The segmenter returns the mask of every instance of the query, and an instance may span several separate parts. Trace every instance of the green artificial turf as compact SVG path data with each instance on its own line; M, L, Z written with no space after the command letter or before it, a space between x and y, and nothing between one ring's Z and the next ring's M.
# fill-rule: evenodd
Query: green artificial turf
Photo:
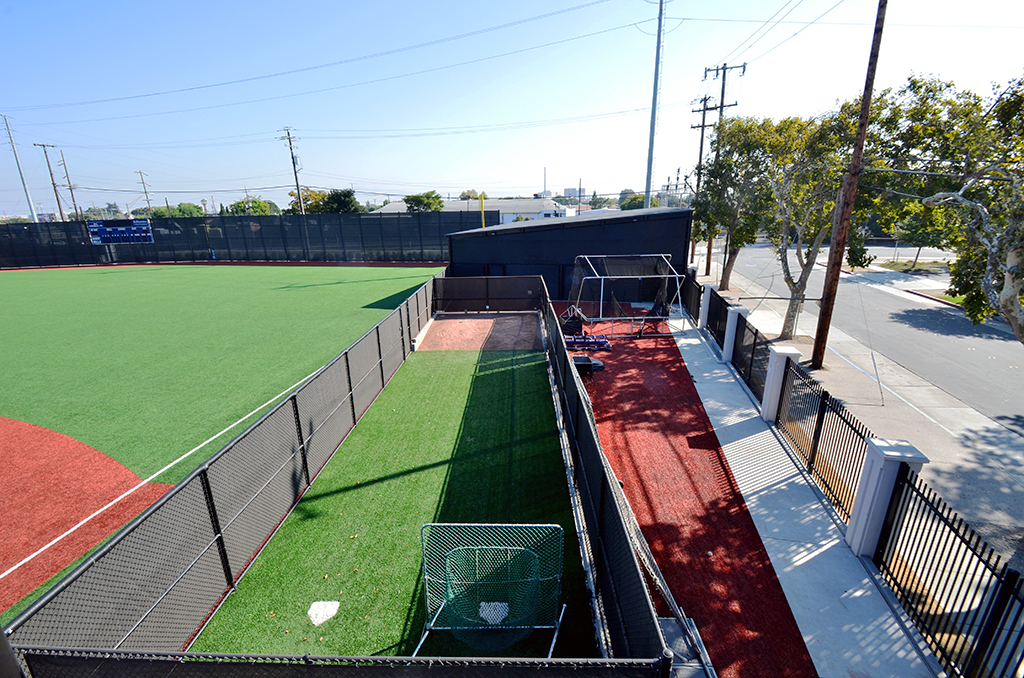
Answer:
M421 580L420 526L429 522L559 523L565 532L563 599L570 605L556 651L556 656L596 656L593 630L554 417L543 352L420 351L412 354L332 459L192 647L197 652L351 655L411 655L422 632L425 614ZM478 655L445 632L434 632L420 655ZM551 631L536 631L531 638L498 654L505 656L545 656ZM306 613L314 601L340 601L340 613L319 627L313 626Z
M100 450L146 478L324 365L414 292L438 269L420 268L262 266L131 266L121 267L0 272L0 415L56 430ZM175 483L253 421L254 416L156 480Z

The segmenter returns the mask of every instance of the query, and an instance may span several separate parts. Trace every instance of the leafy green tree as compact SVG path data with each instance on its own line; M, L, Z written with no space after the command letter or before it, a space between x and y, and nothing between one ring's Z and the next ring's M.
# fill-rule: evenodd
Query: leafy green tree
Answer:
M302 206L306 213L324 213L319 208L320 205L327 196L327 192L307 187L300 187L303 202ZM294 215L301 213L297 191L289 191L288 195L291 199L288 207L283 210L284 214Z
M634 191L630 189L623 189L620 193L618 201L620 205L627 200L630 196L636 195Z
M644 208L645 198L644 194L633 194L624 201L620 203L620 210L626 210L640 209ZM651 197L651 207L660 207L660 202L657 197Z
M607 207L615 203L613 200L609 198L597 196L596 192L592 197L588 203L592 209L599 209Z
M523 222L531 220L532 219L521 214L515 217L512 221L515 222Z
M227 213L233 215L263 215L280 214L281 210L273 201L265 200L258 196L254 197L250 196L245 197L227 206Z
M958 254L951 268L951 292L964 297L963 304L967 317L977 324L996 313L1007 321L1019 342L1024 343L1024 130L1024 78L1011 81L999 95L987 101L967 90L958 90L953 83L913 77L898 92L884 91L883 108L873 137L876 165L912 173L889 173L877 182L877 208L893 230L925 213L920 207L930 208L929 224L946 231L946 241ZM909 198L916 195L922 198L920 205Z
M461 200L484 199L488 199L486 192L479 193L474 189L469 189L461 192L459 198Z
M438 212L443 211L444 203L442 196L435 191L432 190L427 192L405 196L404 200L407 212Z
M184 202L178 204L175 208L177 212L176 216L184 218L195 217L200 217L204 216L204 211L201 206L193 203Z
M318 206L317 213L328 213L332 214L349 213L360 213L368 211L356 198L354 189L348 189L332 189L321 202Z
M722 232L727 234L726 258L719 285L721 290L728 290L731 273L740 249L755 242L758 231L771 216L771 193L770 184L764 170L770 159L768 141L771 131L771 123L753 118L727 118L720 123L712 148L716 157L706 162L703 168L704 181L700 195L694 201L694 219L699 222L701 239L712 237Z
M575 199L564 196L559 195L552 198L553 201L560 205L567 206L574 204Z

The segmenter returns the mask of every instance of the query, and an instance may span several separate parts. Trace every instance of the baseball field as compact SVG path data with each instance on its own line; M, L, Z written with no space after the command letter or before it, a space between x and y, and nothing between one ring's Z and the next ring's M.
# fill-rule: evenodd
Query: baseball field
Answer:
M6 546L0 555L0 620L7 623L43 583L57 577L253 421L281 397L369 329L439 270L435 268L254 266L129 266L119 267L0 272L0 450L0 509L5 517L0 535Z

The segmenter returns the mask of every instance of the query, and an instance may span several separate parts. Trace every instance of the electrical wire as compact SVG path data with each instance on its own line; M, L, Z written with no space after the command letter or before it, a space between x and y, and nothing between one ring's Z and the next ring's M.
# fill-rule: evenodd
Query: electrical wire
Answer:
M572 42L636 26L636 21L618 26L555 41L493 55L397 75L387 76L358 82L306 91L227 103L172 110L129 115L55 122L46 124L78 124L142 118L201 111L274 101L381 83L404 78L433 73L458 67L480 63ZM39 124L43 123L26 123L25 126Z
M812 21L804 26L800 29L784 40L760 55L752 59L747 63L755 61L765 56L795 37L811 26L817 23L820 19L828 14L844 2L844 0L840 0L831 7Z
M280 77L360 62L393 55L477 36L545 19L609 2L611 0L593 0L583 4L481 29L411 45L326 63L273 73L196 86L154 92L143 94L84 101L17 107L9 107L9 111L28 111L70 107L126 101L198 91Z
M750 40L774 19L781 12L793 2L793 0L787 0L785 4L781 7L767 20L763 23L749 36L745 39L730 52L722 58L717 60L715 63L724 63L741 47ZM763 37L774 28L800 4L803 0L798 0L796 5L785 15L777 22L770 27L761 37ZM747 49L757 42L754 42Z

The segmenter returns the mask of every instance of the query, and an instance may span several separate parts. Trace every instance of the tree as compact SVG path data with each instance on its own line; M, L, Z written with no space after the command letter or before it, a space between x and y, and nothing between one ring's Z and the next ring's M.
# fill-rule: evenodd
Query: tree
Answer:
M305 187L301 187L302 205L306 213L323 213L317 208L329 194L325 191ZM282 211L285 214L293 215L301 213L297 191L289 191L288 195L291 199L289 207Z
M280 214L282 210L272 201L268 200L264 200L260 197L248 196L228 205L226 209L227 213L233 215L263 215Z
M436 191L432 190L427 192L405 196L404 200L407 212L439 212L444 210L444 200Z
M841 185L844 164L851 151L854 135L852 109L846 106L838 112L829 114L818 120L785 119L772 126L768 140L769 161L766 167L774 202L775 214L766 229L779 260L790 295L780 339L793 339L806 293L808 282L825 238L829 236L837 213L837 196ZM867 265L860 257L867 252L862 248L851 247L846 256L854 264ZM796 259L797 269L795 276L789 255L791 246ZM851 240L856 239L860 232L851 228Z
M348 189L334 189L328 192L326 196L317 207L317 210L313 213L327 213L331 214L352 213L362 213L368 210L356 199L354 189Z
M620 209L625 210L640 209L644 208L644 194L633 194L624 201L620 203ZM651 203L651 207L659 207L660 205L658 198L652 196Z
M152 218L175 218L198 217L204 216L202 208L198 205L191 203L179 203L178 205L170 207L170 211L165 207L155 207L152 211Z
M634 191L630 189L623 189L620 193L618 201L620 205L626 201L631 196L635 195Z
M487 199L488 197L485 191L478 194L475 189L470 189L462 191L459 197L460 200L483 199Z
M1007 321L1019 342L1024 343L1024 194L1024 78L1013 81L989 103L973 93L935 79L912 78L896 93L886 92L886 114L876 133L879 158L895 158L896 162L880 160L893 169L918 173L888 175L880 182L879 212L900 217L891 221L902 224L924 209L933 210L927 217L946 231L947 242L959 255L951 267L951 292L962 296L965 313L976 325L996 313ZM920 204L907 198L921 195Z
M694 220L701 222L701 237L712 237L723 231L727 234L726 259L719 286L723 290L729 290L730 276L740 249L756 240L758 230L770 219L772 202L770 184L764 170L769 160L768 137L771 131L771 122L750 118L726 118L721 122L711 149L716 151L714 158L706 162L702 170L704 179L701 193L694 201Z
M519 214L511 221L516 222L523 222L531 220L532 219L521 214Z
M597 196L595 191L595 193L588 203L592 209L599 209L607 207L615 203L613 200L609 198Z

